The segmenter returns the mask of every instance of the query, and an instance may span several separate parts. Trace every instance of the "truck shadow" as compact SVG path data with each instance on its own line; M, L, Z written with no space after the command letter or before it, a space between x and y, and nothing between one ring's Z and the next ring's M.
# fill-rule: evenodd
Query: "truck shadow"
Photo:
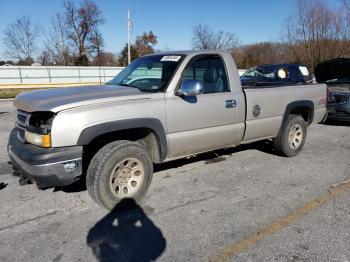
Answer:
M128 198L122 200L113 210L93 226L89 231L86 239L87 245L91 248L93 253L97 260L102 262L113 261L155 261L164 251L166 247L166 240L161 231L148 217L143 210L133 199Z
M236 147L221 149L205 153L200 154L196 156L188 158L176 160L160 164L154 165L154 172L158 172L169 169L181 167L195 162L204 161L205 164L210 164L220 162L228 159L224 156L231 156L238 152L249 150L257 150L269 154L273 154L279 156L274 149L271 141L265 140L267 141L262 141L256 142L249 144L244 144Z
M221 149L205 153L199 154L193 157L176 160L154 165L154 176L158 172L170 169L181 167L195 162L204 161L205 164L210 164L220 162L225 160L228 158L225 156L231 156L235 153L248 150L257 150L261 152L274 155L279 156L274 149L271 141L266 140L264 141L260 141L249 144L241 145L236 147ZM56 187L53 191L62 191L68 193L80 192L86 190L85 179L85 175L79 180L72 185L61 187Z
M7 188L5 187L9 184L1 182L0 183L0 190L1 190L5 188Z

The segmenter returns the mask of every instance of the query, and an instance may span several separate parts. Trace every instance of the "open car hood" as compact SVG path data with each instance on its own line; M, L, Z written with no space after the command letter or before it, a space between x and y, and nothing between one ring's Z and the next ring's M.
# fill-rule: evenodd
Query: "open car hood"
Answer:
M343 79L347 78L350 79L350 58L338 58L336 59L330 60L323 62L319 64L315 67L315 73L316 81L319 83L325 82L329 80L336 79Z

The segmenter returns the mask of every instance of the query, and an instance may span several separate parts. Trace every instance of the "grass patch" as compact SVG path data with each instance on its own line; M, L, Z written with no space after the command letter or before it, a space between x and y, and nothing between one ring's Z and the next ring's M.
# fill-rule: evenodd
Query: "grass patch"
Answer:
M11 88L7 89L0 89L0 99L14 98L17 95L23 92L34 91L34 90L49 89L47 88Z

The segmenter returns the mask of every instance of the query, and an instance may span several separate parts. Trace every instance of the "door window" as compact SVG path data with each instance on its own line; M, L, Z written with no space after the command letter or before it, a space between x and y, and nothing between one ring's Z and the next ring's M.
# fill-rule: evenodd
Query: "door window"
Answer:
M230 90L228 83L227 76L224 63L222 59L218 56L205 56L207 57L202 57L191 61L187 66L184 71L182 75L181 81L189 79L201 80L204 84L203 94L212 93L225 92L229 92Z

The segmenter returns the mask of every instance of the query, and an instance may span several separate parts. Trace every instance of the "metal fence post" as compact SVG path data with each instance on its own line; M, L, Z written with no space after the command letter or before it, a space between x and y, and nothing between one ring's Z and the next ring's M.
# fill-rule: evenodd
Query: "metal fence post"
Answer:
M101 84L101 67L99 65L99 74L100 86Z
M104 82L106 82L106 68L104 66L103 72L104 78Z
M22 84L23 83L22 78L21 69L22 68L18 67L19 71L20 83Z
M49 83L51 83L51 76L50 67L47 67L49 79Z
M80 68L79 66L78 68L78 72L79 78L79 82L81 82Z

